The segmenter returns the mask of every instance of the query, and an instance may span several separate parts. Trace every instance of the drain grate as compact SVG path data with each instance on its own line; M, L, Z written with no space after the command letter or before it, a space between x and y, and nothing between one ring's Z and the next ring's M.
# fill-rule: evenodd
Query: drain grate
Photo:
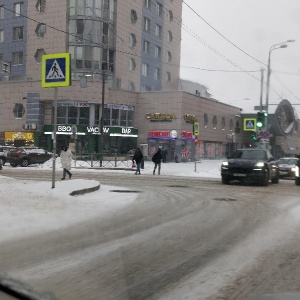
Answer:
M214 198L214 200L219 201L225 201L229 202L238 201L236 199L232 198Z
M141 193L141 191L131 190L110 190L110 192L121 193Z

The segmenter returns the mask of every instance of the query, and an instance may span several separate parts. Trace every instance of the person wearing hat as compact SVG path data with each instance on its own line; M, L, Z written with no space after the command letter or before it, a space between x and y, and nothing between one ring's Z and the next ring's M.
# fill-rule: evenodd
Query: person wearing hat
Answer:
M63 146L60 154L60 158L63 169L63 178L62 176L61 180L65 180L66 174L70 175L69 176L69 180L70 178L71 180L72 174L70 171L71 169L72 153L68 147L67 146Z

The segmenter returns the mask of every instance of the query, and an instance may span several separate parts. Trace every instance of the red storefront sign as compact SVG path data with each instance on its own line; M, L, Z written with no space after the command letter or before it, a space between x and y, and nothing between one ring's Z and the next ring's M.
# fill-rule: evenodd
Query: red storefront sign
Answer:
M154 131L149 131L148 136L150 138L169 138L170 136L170 132L168 131L162 131L156 130Z
M193 133L191 132L183 131L182 134L182 139L193 139Z

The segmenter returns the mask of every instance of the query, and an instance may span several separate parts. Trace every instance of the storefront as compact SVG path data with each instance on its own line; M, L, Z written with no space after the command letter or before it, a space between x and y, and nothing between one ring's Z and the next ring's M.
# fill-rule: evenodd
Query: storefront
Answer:
M35 142L34 143L35 133L33 132L22 131L16 132L12 131L8 131L1 134L1 141L3 138L3 144L9 146L21 147L24 146L34 146Z
M70 125L58 125L56 133L57 135L57 147L58 151L64 145L68 145L77 153L100 153L99 144L100 130L98 126ZM104 135L103 138L103 152L109 154L113 153L122 154L126 154L131 149L135 148L136 146L138 134L138 129L130 127L104 127L103 130ZM52 145L53 125L44 125L44 133L46 137L46 146L47 150L51 151Z

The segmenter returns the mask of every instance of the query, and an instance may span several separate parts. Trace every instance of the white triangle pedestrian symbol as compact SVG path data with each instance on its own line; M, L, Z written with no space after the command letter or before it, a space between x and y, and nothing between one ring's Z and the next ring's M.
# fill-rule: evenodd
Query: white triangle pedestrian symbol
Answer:
M65 79L65 76L60 67L56 59L55 59L47 75L46 79L59 79L57 78L61 79Z
M247 128L254 128L254 126L253 122L249 121L248 121L246 125Z

